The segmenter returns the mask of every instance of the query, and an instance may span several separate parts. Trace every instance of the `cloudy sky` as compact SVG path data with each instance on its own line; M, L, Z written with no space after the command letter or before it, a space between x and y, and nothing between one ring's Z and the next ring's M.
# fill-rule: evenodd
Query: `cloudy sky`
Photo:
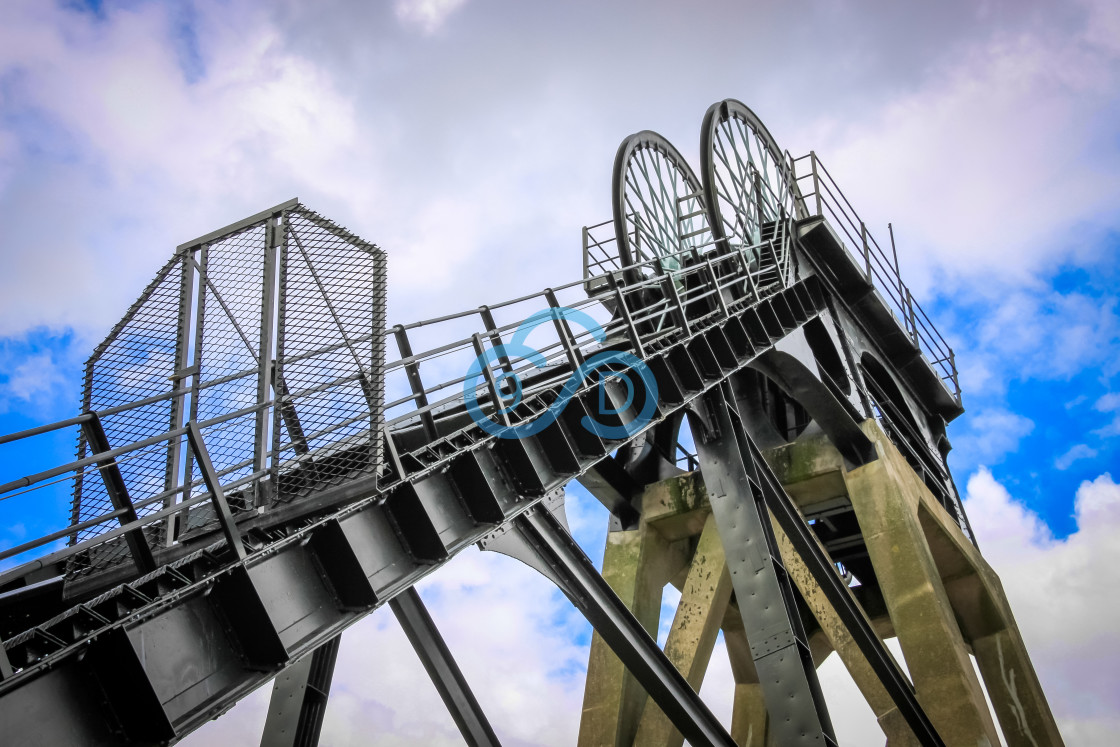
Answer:
M662 132L696 165L701 115L712 102L735 96L759 113L782 146L797 155L816 150L878 238L894 225L905 278L956 350L968 413L950 427L953 467L983 551L1001 575L1068 744L1106 744L1120 729L1120 602L1099 590L1120 583L1118 434L1120 429L1120 6L1109 0L948 2L502 2L498 0L78 2L4 0L0 19L0 433L66 417L78 406L78 366L179 243L294 196L388 250L392 323L525 294L578 276L580 227L610 218L610 166L619 141L640 128ZM572 744L577 726L589 631L564 599L525 567L471 550L421 590L506 745ZM458 735L387 609L347 632L327 717L324 744L456 744ZM842 742L873 744L875 728L832 660L824 669ZM266 693L258 693L184 743L252 742L260 732ZM571 491L572 526L592 558L601 557L605 517L582 493ZM718 651L702 695L725 717L730 713L729 672ZM40 530L34 521L2 520L0 547ZM69 435L32 456L46 462L70 456ZM16 472L30 455L0 452L0 472Z

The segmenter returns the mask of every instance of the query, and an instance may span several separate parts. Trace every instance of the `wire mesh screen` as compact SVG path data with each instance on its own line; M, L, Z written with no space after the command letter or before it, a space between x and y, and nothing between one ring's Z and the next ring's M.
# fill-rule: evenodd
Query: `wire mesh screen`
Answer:
M381 418L386 270L383 253L315 213L299 207L286 215L280 275L280 325L274 380L279 397L274 413L275 470L278 500L290 500L326 484L335 484L362 472L374 472L379 460L379 434Z
M87 362L82 411L98 413L105 437L83 431L79 438L78 460L106 451L150 441L115 457L130 502L141 518L167 508L168 520L159 519L145 531L152 549L211 524L215 517L207 499L181 511L174 504L208 493L200 459L186 447L182 432L188 420L198 425L216 477L234 511L290 501L360 473L376 473L380 461L386 280L386 261L381 250L293 201L180 248ZM71 544L101 535L116 525L110 515L121 506L120 488L110 497L98 462L78 470L74 479ZM128 551L120 537L80 554L70 566L75 573L127 561Z
M200 252L199 311L194 347L197 370L191 417L195 422L221 421L201 428L208 453L218 476L225 484L252 473L258 445L256 411L245 411L257 404L260 369L261 329L268 302L265 296L265 259L268 252L268 224L263 221L239 232L212 242ZM207 524L215 516L210 506L203 504L191 510L187 529ZM244 495L231 496L231 507L235 512L246 507ZM193 489L194 495L206 492L206 486L200 481ZM191 463L187 473L193 477L199 474L197 464Z
M86 364L83 400L83 411L108 411L101 420L110 448L138 442L171 428L173 400L167 397L142 404L136 404L171 392L174 387L172 376L176 368L176 355L181 343L179 339L185 257L174 257L160 272L123 319L97 349ZM165 491L171 479L168 444L161 442L132 452L116 461L130 494L147 497ZM72 523L76 524L112 511L113 505L99 470L93 466L75 478ZM105 526L95 526L78 532L70 538L75 543L105 530ZM87 433L79 435L78 458L83 459L92 453ZM138 509L138 516L144 516L163 506L151 504ZM162 535L162 529L152 527L151 532Z

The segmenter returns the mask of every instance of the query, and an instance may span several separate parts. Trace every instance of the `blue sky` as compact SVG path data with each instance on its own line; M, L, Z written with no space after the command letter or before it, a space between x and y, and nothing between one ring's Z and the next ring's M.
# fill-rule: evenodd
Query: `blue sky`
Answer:
M1120 558L1107 528L1119 529L1120 332L1120 11L1108 0L951 2L924 5L833 1L805 9L785 3L548 3L459 0L300 3L239 1L58 3L12 0L0 17L0 433L66 417L77 410L81 364L178 243L294 196L390 252L391 322L430 316L536 290L578 276L580 227L610 217L610 163L621 138L639 129L657 129L697 164L700 120L709 103L732 96L753 107L794 156L816 150L881 243L893 223L905 278L956 350L967 413L950 427L951 463L987 556L1002 577L1069 742L1089 744L1120 724L1120 637L1090 621L1116 619L1119 603L1073 591L1052 569L1103 578ZM484 609L504 609L504 623L452 625L447 638L471 651L463 668L486 674L517 660L538 664L542 674L509 673L510 682L548 695L547 730L502 725L511 743L569 744L578 713L586 628L556 594L506 560L473 553L427 585L435 614L454 622ZM343 665L327 731L332 744L349 744L361 713L401 740L455 741L430 698L407 702L382 694L422 680L405 650L389 687L368 680L371 661ZM9 546L65 517L64 489L46 503L0 505L0 546ZM71 456L73 435L59 434L27 448L0 447L0 480ZM601 554L604 518L582 493L572 491L573 528L593 559ZM401 640L390 617L376 615L347 636L396 652ZM1045 598L1060 599L1087 626L1050 641ZM510 684L487 695L500 723L522 703ZM234 731L261 714L258 695L241 719L222 719L213 727ZM1079 691L1076 666L1099 672L1092 694ZM704 695L723 708L715 683L727 673L713 668Z

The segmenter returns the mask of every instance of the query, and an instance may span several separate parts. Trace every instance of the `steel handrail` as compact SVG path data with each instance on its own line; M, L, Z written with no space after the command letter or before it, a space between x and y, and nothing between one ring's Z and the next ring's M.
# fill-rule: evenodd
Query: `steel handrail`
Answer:
M648 258L611 271L615 298L625 305L629 296L649 290L662 291L666 277L681 285L680 303L693 304L721 295L724 290L746 281L755 295L757 287L744 253L749 247L741 247L732 252L708 254L705 262L692 261L699 256L694 246L667 255ZM188 428L180 427L91 455L0 486L0 493L35 485L52 477L78 472L153 446L171 442L186 435ZM604 334L634 333L635 327L654 323L659 329L639 335L638 344L656 344L683 331L672 327L661 329L658 321L672 317L675 303L666 297L651 304L643 303L639 312L627 320L615 317L603 325ZM226 423L271 406L281 406L305 396L353 385L364 373L349 374L200 422L199 428ZM534 299L547 301L547 296L584 285L583 279L540 292L525 295L500 303L390 328L383 333L386 337L399 331L467 318ZM77 542L66 549L67 556L102 544L138 526L144 526L194 505L199 499L190 497L126 524ZM536 377L525 393L526 404L571 374L560 365L569 362L563 341L554 341L542 347L547 367L556 366L557 373ZM34 547L21 546L21 552L120 518L120 509L72 524L32 542ZM463 339L385 364L389 371L416 365L464 348L468 340ZM448 397L414 408L387 422L387 431L462 399L462 392L453 391ZM1 445L83 423L97 415L87 412L75 418L0 437ZM391 404L389 408L411 402L419 406L421 398L465 383L466 375L425 387ZM133 503L133 508L144 508L175 495L187 496L203 481L195 479ZM189 387L176 389L101 412L114 414L191 393ZM292 441L274 444L263 456L273 462L272 470L303 461L300 457L277 462L277 455L293 446ZM583 355L599 343L588 329L578 333L568 332L572 343ZM303 440L323 438L364 418L359 414L321 428ZM227 489L249 483L271 472L263 468L223 486ZM492 340L520 325L516 322L489 327L483 333ZM254 464L251 458L217 472L217 480ZM574 301L572 307L584 308L603 303L603 297L595 296ZM346 347L344 342L304 355L308 357ZM720 312L713 311L690 321L701 324ZM537 367L526 363L513 371L523 373ZM676 262L680 267L666 270L666 262ZM247 373L237 373L228 379L241 378ZM370 338L364 337L348 341L354 343Z
M926 359L939 373L941 379L951 384L954 398L960 402L960 388L953 350L902 280L897 261L890 258L874 238L828 170L813 150L805 155L789 159L791 170L799 187L806 182L811 183L811 189L800 189L800 199L802 210L807 216L832 217L832 222L847 239L849 250L857 260L863 260L866 275L870 283L885 295L892 312L923 355L927 354ZM811 170L797 174L796 164L808 160Z

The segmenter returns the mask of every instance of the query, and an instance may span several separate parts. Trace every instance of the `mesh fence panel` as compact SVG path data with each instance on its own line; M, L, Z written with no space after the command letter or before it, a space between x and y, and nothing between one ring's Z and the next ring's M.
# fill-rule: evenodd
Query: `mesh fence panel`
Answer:
M320 485L337 483L359 473L373 471L378 460L378 432L382 386L385 264L382 252L311 211L298 209L288 213L280 271L280 326L274 378L281 400L275 411L276 471L279 500L287 500L304 495Z
M174 386L171 377L176 368L183 269L183 257L176 257L164 267L126 316L87 362L83 411L102 411L171 392ZM169 398L104 416L102 422L110 447L116 447L136 442L167 430L171 424L172 402ZM168 452L166 444L161 443L131 453L117 462L130 494L148 496L165 490L168 478ZM97 470L92 469L75 479L73 517L74 524L112 511L112 504ZM77 533L76 541L83 540L106 529L100 525ZM91 455L85 435L79 438L78 459ZM139 512L142 517L161 506L149 506Z
M110 410L171 392L175 385L171 375L176 371L185 258L180 256L167 263L122 320L86 363L82 406L85 412ZM150 403L133 406L100 418L109 447L115 448L143 440L171 428L173 401L168 397ZM168 443L159 442L129 453L115 460L130 496L150 497L165 491L173 480ZM76 472L74 483L71 524L78 524L115 510L97 465ZM75 575L127 561L128 553L123 540L72 556L68 563L68 574ZM114 525L102 523L81 530L70 536L71 545L105 532ZM157 546L165 540L165 524L157 521L144 530L149 545ZM89 457L93 452L85 431L79 431L77 459ZM136 510L140 518L164 508L162 503L153 502Z
M200 284L201 314L194 343L199 368L191 420L206 422L256 405L260 365L259 354L265 283L264 269L267 246L267 224L263 221L239 232L212 242L203 251ZM255 412L201 428L208 454L222 482L226 483L251 474L257 437ZM186 529L193 529L206 524L216 517L208 504L201 504L191 509ZM242 493L229 497L234 512L246 507L250 501ZM192 491L195 496L206 492L205 484L200 482ZM200 472L196 463L191 465L189 474L196 477Z
M287 502L360 473L374 473L380 460L383 389L386 261L380 249L294 202L178 250L86 364L82 411L100 413L110 449L158 437L186 423L219 420L201 429L205 446L222 486L241 480L242 484L225 492L234 512L275 500ZM136 510L141 518L182 499L173 491L188 482L192 497L207 493L199 465L180 439L169 437L116 458L132 503L146 503ZM115 510L96 465L80 470L74 480L71 525L90 520ZM72 575L129 561L129 552L120 537L75 556L69 567ZM194 506L178 532L202 529L216 519L208 500ZM114 520L74 532L71 544L89 540L118 525ZM152 548L167 542L166 521L155 522L144 531ZM79 435L78 459L93 455L90 443ZM273 220L284 229L275 234Z

